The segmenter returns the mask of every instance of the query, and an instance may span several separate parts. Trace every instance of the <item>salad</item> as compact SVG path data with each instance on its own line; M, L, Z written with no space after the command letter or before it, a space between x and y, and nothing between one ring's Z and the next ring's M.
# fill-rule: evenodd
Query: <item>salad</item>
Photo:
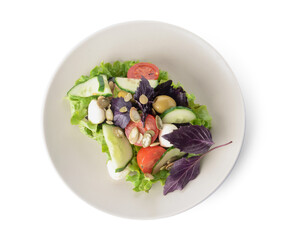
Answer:
M200 170L200 161L204 155L216 148L224 146L231 142L210 149L214 143L210 131L212 119L205 105L195 104L195 95L186 92L180 83L175 83L169 79L167 72L160 69L155 65L151 63L135 61L116 62L112 64L103 62L92 70L89 76L82 76L76 81L74 86L68 91L67 95L71 108L71 124L78 125L81 132L101 144L102 152L107 154L107 167L110 177L115 180L125 179L133 184L133 190L148 192L155 182L160 182L163 186L164 195L177 190L182 190L188 182L196 178Z

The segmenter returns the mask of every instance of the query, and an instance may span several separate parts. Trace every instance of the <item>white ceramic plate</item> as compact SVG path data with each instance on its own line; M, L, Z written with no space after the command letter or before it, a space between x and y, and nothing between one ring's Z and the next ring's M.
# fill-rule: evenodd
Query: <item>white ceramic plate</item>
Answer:
M170 216L184 211L196 205L213 193L229 174L235 163L239 154L244 136L245 122L244 104L239 86L231 70L225 61L211 46L194 34L178 27L160 22L143 21L127 22L109 27L94 34L75 48L59 67L52 81L47 94L44 112L44 129L46 144L51 158L58 172L70 188L80 197L93 206L108 213L123 217L141 219L150 219ZM111 180L107 172L106 163L106 156L101 152L99 144L80 133L78 127L70 125L70 115L69 104L64 98L67 92L73 85L74 81L82 75L88 75L91 69L102 61L111 62L117 60L136 60L152 62L162 69L168 71L172 80L181 82L187 91L195 94L197 103L208 105L209 111L213 118L212 125L212 135L216 145L232 140L233 144L212 152L205 157L202 162L200 175L192 181L181 191L176 191L163 197L163 188L157 182L148 194L143 192L137 193L132 190L131 183L123 181L117 182Z

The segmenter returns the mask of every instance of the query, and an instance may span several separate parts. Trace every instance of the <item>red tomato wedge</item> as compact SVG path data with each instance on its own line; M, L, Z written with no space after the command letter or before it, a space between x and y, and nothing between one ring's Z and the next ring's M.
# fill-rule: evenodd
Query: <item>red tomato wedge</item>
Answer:
M159 76L159 68L155 65L150 63L142 62L134 65L128 70L127 77L130 78L141 79L142 76L149 80L151 79L153 80L157 80Z
M166 150L162 147L160 146L156 146L152 147L142 148L138 151L137 158L137 162L140 168L143 173L151 173L154 166L157 161L159 160Z
M155 134L152 138L152 142L150 143L153 143L156 139L158 137L159 131L156 125L156 121L155 119L152 115L148 114L145 121L145 127L143 127L143 125L142 121L136 123L132 121L129 122L125 129L125 133L127 137L128 138L131 131L134 127L137 127L140 133L143 134L147 131L149 130L153 130L155 133ZM135 145L140 146L142 146L142 144L136 143L135 144Z

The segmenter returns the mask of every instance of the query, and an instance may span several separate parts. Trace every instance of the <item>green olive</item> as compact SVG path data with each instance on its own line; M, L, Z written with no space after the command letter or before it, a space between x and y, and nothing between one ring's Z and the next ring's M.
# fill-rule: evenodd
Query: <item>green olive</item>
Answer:
M160 95L155 98L153 105L154 110L160 114L167 110L168 109L176 106L176 103L174 99L166 95Z

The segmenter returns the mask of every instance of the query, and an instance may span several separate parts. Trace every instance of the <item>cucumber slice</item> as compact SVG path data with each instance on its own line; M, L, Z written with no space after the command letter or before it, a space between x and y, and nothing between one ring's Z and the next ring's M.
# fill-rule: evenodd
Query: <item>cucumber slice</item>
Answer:
M115 126L110 125L106 124L103 124L103 134L109 150L111 158L112 164L112 165L117 173L118 172L123 171L130 161L131 160L133 155L133 151L131 146L128 140L124 134L122 137L118 137L114 134L113 129L114 131Z
M141 79L128 78L116 77L115 80L115 82L120 89L130 93L134 94L140 83ZM158 86L158 80L148 80L150 84L150 86L154 88Z
M98 92L99 90L99 92L103 92L105 88L105 85L104 80L102 76L97 76L99 84Z
M186 154L185 152L181 152L179 149L172 147L170 147L161 157L156 163L153 168L152 173L153 174L155 174L160 171L160 168L168 162L171 162L181 158L182 157Z
M96 95L97 96L103 95L104 96L111 96L112 94L111 90L108 83L107 78L105 75L101 75L90 79L85 82L79 84L70 89L67 95L71 96L84 97L88 97Z
M167 110L163 113L160 116L164 124L165 123L188 123L195 119L196 117L196 116L192 111L190 108L185 107L181 106L176 106L178 107L173 107Z

